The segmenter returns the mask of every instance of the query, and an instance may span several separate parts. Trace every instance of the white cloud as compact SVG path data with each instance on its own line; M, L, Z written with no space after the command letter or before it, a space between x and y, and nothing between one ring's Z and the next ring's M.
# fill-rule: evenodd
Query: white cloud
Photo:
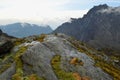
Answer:
M0 0L0 24L4 24L16 22L27 22L39 24L46 24L51 25L54 30L58 25L59 25L64 22L69 20L71 17L76 18L81 17L85 14L87 13L88 9L86 10L79 10L82 8L87 9L85 8L91 7L95 5L98 5L103 3L107 3L115 5L115 3L120 3L120 1L118 0ZM77 9L74 9L75 8Z
M49 24L55 28L59 25L65 21L66 21L71 17L80 17L88 11L89 10L66 10L64 11L60 10L60 11L56 8L61 7L63 6L61 5L64 5L70 2L72 0L0 0L0 24L3 24L13 22L19 21L22 22L28 22L40 24L42 23L43 24Z
M87 13L88 10L72 10L74 11L70 10L72 11L52 11L41 14L38 13L37 15L28 14L28 16L26 13L26 16L24 13L20 13L25 15L23 15L17 14L18 15L11 14L11 16L7 16L6 19L3 15L3 18L0 19L1 20L0 23L1 24L11 23L12 21L12 23L17 21L17 22L21 21L19 22L27 22L39 24L47 24L51 25L53 29L54 29L64 22L68 21L71 17L73 18L77 18L81 17L86 13Z

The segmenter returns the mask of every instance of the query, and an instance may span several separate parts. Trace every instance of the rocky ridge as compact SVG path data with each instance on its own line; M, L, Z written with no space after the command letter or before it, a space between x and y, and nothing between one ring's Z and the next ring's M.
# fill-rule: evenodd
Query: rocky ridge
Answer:
M102 61L103 59L107 66L108 65L106 61L109 61L109 57L107 55L103 54L102 55L97 52L93 49L87 48L84 43L80 43L70 37L63 34L52 34L48 35L34 36L23 38L25 39L17 39L14 43L14 48L12 49L12 53L10 53L0 60L0 80L44 80L113 80L113 78L118 79L120 79L119 74L119 70L118 68L114 68L115 72L113 71L114 73L106 71L106 68L109 70L109 68L102 66L102 67L97 64L98 63L102 63ZM99 57L100 57L100 59L96 59ZM118 72L115 71L118 70Z

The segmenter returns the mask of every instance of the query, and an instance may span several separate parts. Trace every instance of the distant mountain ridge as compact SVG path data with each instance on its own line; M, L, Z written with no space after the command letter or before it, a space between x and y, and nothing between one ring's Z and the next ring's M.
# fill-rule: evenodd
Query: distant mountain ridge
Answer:
M44 33L48 33L52 32L52 30L50 26L39 26L35 24L23 23L12 23L14 24L2 25L1 24L0 29L4 32L12 36L19 37L19 38L24 37L30 36L33 35L38 35Z
M96 6L89 10L87 14L82 18L78 18L78 19L71 18L71 22L68 22L64 23L56 29L53 33L63 33L74 37L79 40L87 43L94 47L99 49L100 48L108 48L118 50L120 50L120 6L118 7L109 7L109 6L105 4L103 5Z

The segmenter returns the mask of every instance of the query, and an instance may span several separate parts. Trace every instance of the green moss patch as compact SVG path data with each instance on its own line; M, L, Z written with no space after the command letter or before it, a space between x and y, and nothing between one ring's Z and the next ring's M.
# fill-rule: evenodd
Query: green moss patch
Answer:
M24 47L24 46L20 48L16 53L14 57L14 61L16 62L16 73L12 76L12 80L22 80L23 76L23 71L22 67L23 69L23 64L21 58L20 58L23 53L27 50L27 47Z
M103 61L99 62L96 62L95 65L99 67L109 74L114 77L114 80L120 80L120 70L116 69L113 65L109 64L108 64L105 62L101 62Z
M24 39L16 39L14 42L15 47L16 46L21 44L27 41Z
M28 76L24 76L23 73L24 75L23 68L23 63L21 59L21 57L23 54L27 49L28 48L24 46L20 48L16 53L14 57L14 61L16 62L16 73L12 76L12 80L46 80L43 78L41 78L36 75L37 74L32 74Z
M27 75L26 80L46 80L42 77L38 77L36 74L32 74L28 76Z
M72 72L65 72L65 71L61 69L60 64L61 66L61 62L60 59L61 61L61 56L57 55L56 56L55 55L51 61L51 64L53 68L53 69L57 76L59 80L76 80L74 77Z
M1 69L0 70L0 74L4 72L6 70L11 66L11 63L9 63L4 65L3 65Z
M36 40L42 42L43 42L45 37L46 37L46 34L41 34L40 37L37 37Z

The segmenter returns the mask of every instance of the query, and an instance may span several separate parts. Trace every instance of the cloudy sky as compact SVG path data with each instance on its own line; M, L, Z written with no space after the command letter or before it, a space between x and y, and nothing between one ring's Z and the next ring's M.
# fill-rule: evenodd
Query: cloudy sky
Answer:
M82 16L87 13L87 11L95 5L104 4L106 3L107 4L110 6L120 6L120 0L0 0L0 25L12 23L17 22L27 22L41 25L42 24L50 25L54 30L57 26L66 21L70 21L68 20L72 17L73 18L83 17Z

